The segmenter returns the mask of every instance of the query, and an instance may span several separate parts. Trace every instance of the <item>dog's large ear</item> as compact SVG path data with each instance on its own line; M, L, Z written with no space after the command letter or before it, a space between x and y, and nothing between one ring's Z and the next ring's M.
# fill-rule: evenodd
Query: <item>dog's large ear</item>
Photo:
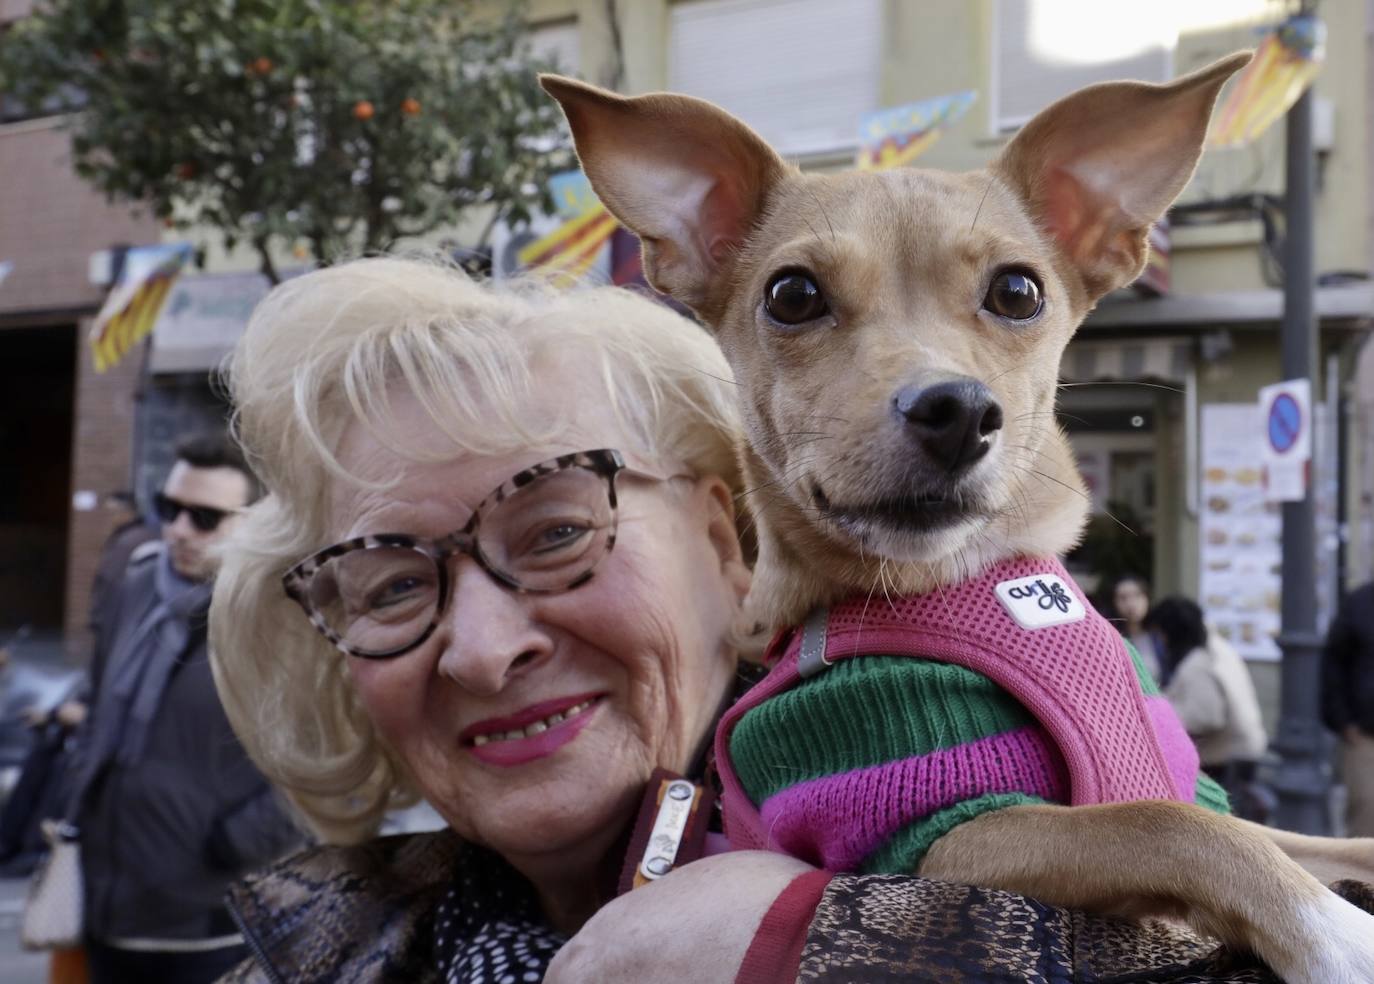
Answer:
M711 283L756 222L770 188L787 170L779 156L744 123L708 102L685 96L661 93L629 98L561 76L541 75L541 86L561 104L570 124L579 158L592 186L609 210L643 240L646 277L653 285L700 312L708 301Z
M1121 81L1094 85L1059 100L1028 122L991 166L1029 205L1036 220L1047 230L1079 272L1085 290L1093 299L1134 280L1146 263L1148 229L1165 211L1190 180L1202 151L1212 107L1225 80L1249 61L1250 53L1237 53L1166 85Z

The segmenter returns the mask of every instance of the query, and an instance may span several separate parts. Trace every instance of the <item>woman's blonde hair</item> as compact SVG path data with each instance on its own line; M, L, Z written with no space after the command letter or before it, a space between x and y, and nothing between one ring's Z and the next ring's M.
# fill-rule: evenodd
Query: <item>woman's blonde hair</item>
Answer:
M332 484L363 480L349 474L335 456L340 436L351 420L379 434L396 435L387 397L399 386L411 392L454 446L442 449L400 446L401 452L419 459L506 452L555 439L560 422L531 420L523 409L536 384L548 385L547 365L594 373L632 451L684 463L697 475L715 474L739 488L734 445L739 426L731 373L717 347L702 329L645 297L620 288L604 287L556 293L529 282L509 288L480 285L440 262L373 257L313 272L276 287L256 309L228 367L237 436L270 494L248 510L225 547L209 620L215 677L227 714L250 756L288 795L323 839L347 843L372 835L386 811L415 801L404 770L376 735L346 676L345 660L282 591L281 576L294 562L327 545L326 513Z

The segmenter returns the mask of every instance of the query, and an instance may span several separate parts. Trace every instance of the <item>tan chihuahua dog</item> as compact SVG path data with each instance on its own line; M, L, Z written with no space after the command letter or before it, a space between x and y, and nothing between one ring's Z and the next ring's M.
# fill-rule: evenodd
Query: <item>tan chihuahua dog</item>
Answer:
M746 125L709 103L670 93L627 98L572 80L545 76L542 85L565 109L586 174L607 208L643 239L645 273L655 286L690 306L716 334L736 373L747 429L743 458L759 533L760 554L752 603L771 626L794 625L814 608L859 594L916 595L961 582L1009 557L1060 555L1077 542L1088 504L1069 446L1054 417L1058 368L1067 343L1100 296L1135 279L1146 261L1148 229L1184 188L1195 169L1218 90L1250 57L1240 53L1166 86L1126 82L1091 86L1058 102L1027 123L987 169L961 175L924 170L808 175L787 164ZM1374 918L1329 891L1285 850L1321 877L1374 878L1374 845L1278 833L1184 803L1151 801L1090 806L1015 806L982 815L937 839L919 866L921 875L1021 892L1056 905L1128 914L1181 916L1204 932L1255 951L1293 984L1374 983Z

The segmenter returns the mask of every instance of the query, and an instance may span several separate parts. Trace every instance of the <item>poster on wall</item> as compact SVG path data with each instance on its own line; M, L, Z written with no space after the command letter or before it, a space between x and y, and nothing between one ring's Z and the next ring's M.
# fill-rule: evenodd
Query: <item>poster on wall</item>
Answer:
M1245 659L1276 660L1282 655L1275 639L1280 630L1282 549L1281 504L1266 501L1262 472L1264 432L1262 410L1257 403L1205 405L1202 409L1201 462L1201 492L1199 504L1200 599L1208 621ZM1318 628L1323 631L1331 611L1332 591L1327 587L1334 573L1334 560L1326 549L1318 552ZM1334 482L1317 482L1318 544L1328 543L1326 526L1333 524L1336 512ZM1326 463L1321 437L1325 430L1325 407L1318 406L1316 416L1318 447L1316 468Z

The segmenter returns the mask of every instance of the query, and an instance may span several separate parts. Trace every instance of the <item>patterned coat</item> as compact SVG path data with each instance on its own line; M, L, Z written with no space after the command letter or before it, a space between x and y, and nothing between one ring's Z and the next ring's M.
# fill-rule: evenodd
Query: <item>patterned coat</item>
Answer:
M1249 959L1219 950L1215 943L1163 923L1141 925L1052 908L1018 895L904 876L838 874L829 884L809 928L797 980L822 984L899 981L912 984L1280 984L1277 978ZM354 848L313 848L248 879L231 889L229 904L255 956L222 980L221 984L426 984L441 979L434 947L434 911L462 863L464 847L454 834L445 832L382 838ZM1374 911L1374 888L1343 882L1336 888L1357 904Z

